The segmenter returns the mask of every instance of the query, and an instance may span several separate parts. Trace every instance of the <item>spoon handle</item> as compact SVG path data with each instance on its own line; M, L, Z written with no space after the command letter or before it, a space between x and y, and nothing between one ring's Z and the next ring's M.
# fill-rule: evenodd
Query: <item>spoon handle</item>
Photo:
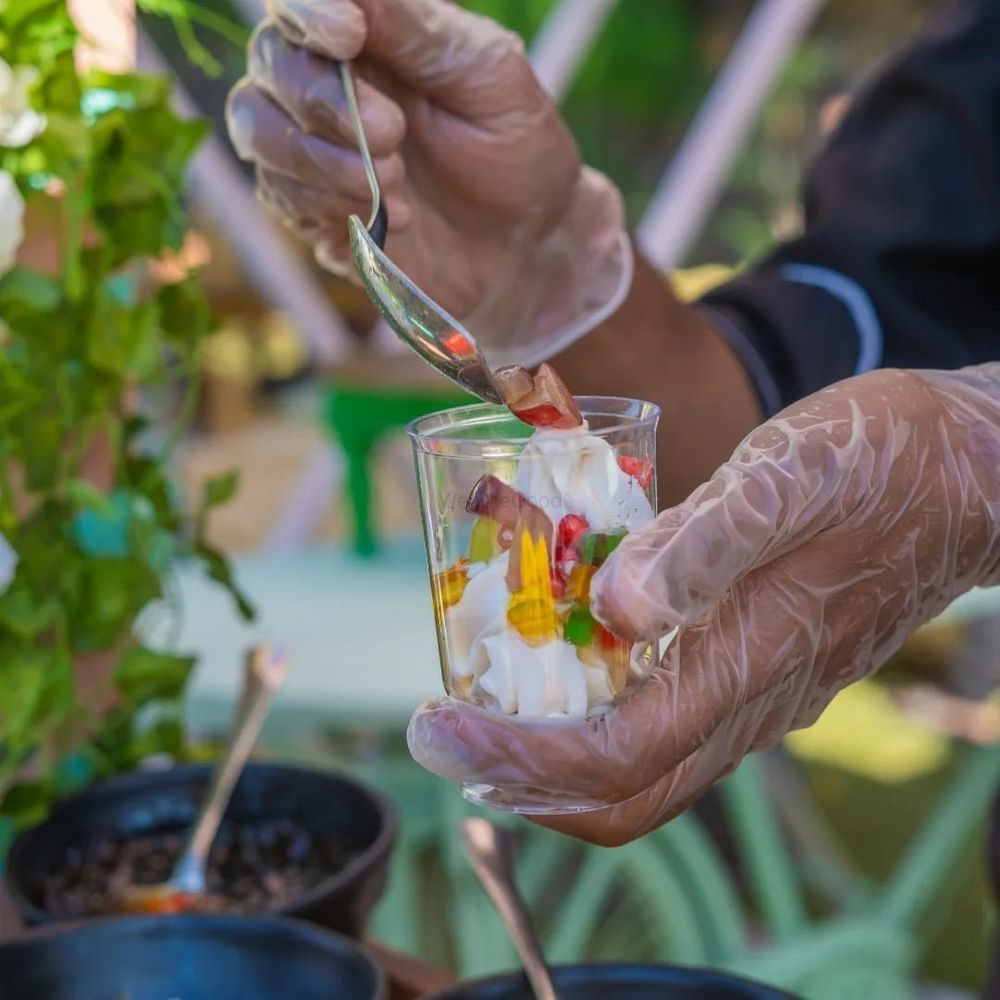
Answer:
M185 888L197 892L204 891L204 872L208 854L236 783L254 745L275 694L288 673L289 663L284 654L267 646L259 646L251 649L246 658L244 688L237 710L232 732L211 776L209 789L202 804L183 853L177 863L173 879L188 883Z
M359 149L372 196L372 209L366 228L379 249L384 249L387 234L388 220L386 210L382 202L380 186L365 134L349 62L340 60L338 67L349 117L358 142Z
M495 826L484 819L474 818L463 821L461 828L464 845L472 867L497 910L520 956L533 991L537 1000L559 1000L542 953L531 919L513 876L510 839L507 831Z

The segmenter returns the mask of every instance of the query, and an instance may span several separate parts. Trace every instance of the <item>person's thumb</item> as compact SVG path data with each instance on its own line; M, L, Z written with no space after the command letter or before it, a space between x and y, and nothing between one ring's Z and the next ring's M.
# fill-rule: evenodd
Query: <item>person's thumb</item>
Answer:
M713 609L737 578L776 555L787 541L790 491L786 477L774 463L765 460L747 463L732 461L721 467L712 478L680 505L662 512L655 520L628 536L594 577L591 589L592 609L599 620L623 638L652 640L680 625L693 624Z
M458 114L494 114L513 96L523 92L523 83L532 76L520 37L488 18L469 12L450 0L271 0L272 17L289 40L333 59L352 59L360 55L378 61L399 80L414 87Z

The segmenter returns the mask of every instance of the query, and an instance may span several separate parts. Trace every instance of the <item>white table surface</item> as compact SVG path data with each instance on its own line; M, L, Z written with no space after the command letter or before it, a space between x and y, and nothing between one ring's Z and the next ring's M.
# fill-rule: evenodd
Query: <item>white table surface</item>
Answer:
M420 702L443 693L423 542L418 538L388 542L384 552L370 559L361 559L334 547L320 546L291 554L257 555L235 559L233 568L242 587L257 607L258 619L249 625L241 623L227 595L193 566L179 566L177 582L182 609L177 648L200 656L188 695L188 715L194 722L233 702L241 674L243 653L250 644L266 641L282 645L290 653L293 669L274 708L325 711L341 715L370 713L404 719Z

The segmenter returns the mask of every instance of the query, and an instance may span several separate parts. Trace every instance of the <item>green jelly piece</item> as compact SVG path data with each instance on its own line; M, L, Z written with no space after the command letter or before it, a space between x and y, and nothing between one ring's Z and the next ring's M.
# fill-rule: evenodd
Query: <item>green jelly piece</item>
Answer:
M563 636L566 641L576 646L582 647L590 645L595 639L597 634L597 622L586 608L578 608L572 609L563 626Z
M500 548L497 536L497 525L495 521L486 517L477 519L472 528L468 556L470 563L489 562L499 553Z
M627 535L627 530L623 529L617 532L605 535L607 548L605 554L605 558L611 555Z
M595 566L600 566L618 546L627 534L626 529L612 533L586 533L577 545L577 553L580 560L585 563Z

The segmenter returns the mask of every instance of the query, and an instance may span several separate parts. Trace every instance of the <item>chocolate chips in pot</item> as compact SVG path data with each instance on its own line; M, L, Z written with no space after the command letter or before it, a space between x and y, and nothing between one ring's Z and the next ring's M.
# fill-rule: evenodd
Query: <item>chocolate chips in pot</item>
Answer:
M288 819L270 819L222 827L210 853L207 877L211 908L228 912L257 913L279 909L313 890L321 880L339 872L353 856L334 835L311 833ZM116 912L122 888L127 884L150 885L168 880L184 844L184 831L161 831L129 838L121 834L108 834L67 850L65 860L44 879L41 906L56 919L70 919Z

